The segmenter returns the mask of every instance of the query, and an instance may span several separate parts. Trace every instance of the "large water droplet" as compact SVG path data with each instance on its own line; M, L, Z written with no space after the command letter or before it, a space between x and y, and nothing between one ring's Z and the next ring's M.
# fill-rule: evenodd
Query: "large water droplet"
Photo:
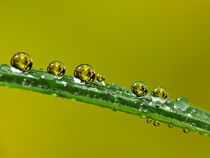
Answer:
M151 95L152 95L152 101L158 103L162 104L166 102L168 98L168 93L165 88L161 87L158 87L154 89Z
M88 84L92 83L95 79L96 74L95 71L90 65L86 64L82 64L78 66L77 66L75 70L74 71L74 77L80 80L80 82L82 82L86 84Z
M58 61L54 61L50 63L47 68L48 73L52 74L53 76L58 77L60 78L64 76L65 74L66 69L64 64Z
M10 61L11 66L12 66L11 70L14 72L18 72L18 73L22 72L26 72L30 71L33 65L33 63L32 59L28 54L23 52L18 52L20 53L15 53L17 54L13 55Z
M138 82L140 81L133 83L132 87L131 85L131 90L137 97L141 97L147 94L148 90L146 84L143 82Z
M187 98L185 97L180 97L176 99L174 107L177 109L181 110L182 111L186 111L189 106L189 103Z

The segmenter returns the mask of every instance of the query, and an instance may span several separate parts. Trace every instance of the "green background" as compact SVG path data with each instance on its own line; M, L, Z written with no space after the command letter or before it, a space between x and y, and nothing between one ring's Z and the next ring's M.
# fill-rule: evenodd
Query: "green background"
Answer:
M129 88L134 81L142 80L148 84L150 90L158 86L166 86L171 98L176 99L179 95L187 96L192 104L209 111L210 85L210 1L206 0L109 0L102 1L94 0L0 0L0 63L9 63L10 58L16 51L24 51L30 54L34 60L34 68L46 68L48 63L54 60L60 60L67 66L67 75L72 75L74 68L81 63L87 63L93 66L97 71L106 75L107 82L121 85ZM116 158L159 157L163 158L192 157L209 157L210 138L191 133L185 135L180 128L169 129L165 124L155 127L139 117L119 112L114 112L108 109L103 109L92 105L21 90L0 87L0 158L7 158L106 158Z

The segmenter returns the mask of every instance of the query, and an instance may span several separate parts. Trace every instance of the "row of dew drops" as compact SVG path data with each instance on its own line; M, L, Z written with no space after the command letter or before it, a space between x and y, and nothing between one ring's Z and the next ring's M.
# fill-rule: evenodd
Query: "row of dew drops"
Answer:
M75 82L79 82L85 84L89 84L93 82L96 78L99 82L104 82L106 77L102 74L96 74L95 70L89 65L87 64L82 64L78 66L77 66L75 70L74 71L74 78ZM28 54L24 52L18 52L12 56L10 63L12 67L12 71L24 73L24 72L28 72L32 69L33 63L33 61L29 54ZM47 72L57 78L62 78L65 74L66 70L65 66L62 62L56 61L54 61L49 64L47 68ZM168 93L166 89L162 87L158 87L153 90L151 94L153 102L157 102L161 104L165 103L167 101L168 97ZM147 85L143 82L138 82L140 81L133 83L132 87L131 85L131 90L136 97L141 97L145 96L148 92L148 90ZM147 118L147 123L153 123L154 126L159 126L160 122L156 120L152 120L151 118ZM189 129L185 128L183 130L184 133L189 133ZM174 126L170 123L167 127L171 128ZM176 99L179 101L180 99L181 98Z

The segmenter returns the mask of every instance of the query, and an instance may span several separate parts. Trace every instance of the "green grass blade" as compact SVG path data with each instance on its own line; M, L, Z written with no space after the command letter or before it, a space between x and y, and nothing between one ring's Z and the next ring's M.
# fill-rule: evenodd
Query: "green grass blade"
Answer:
M105 84L95 81L91 84L87 85L82 85L74 82L73 76L65 76L61 79L57 79L51 75L44 71L38 70L33 70L27 73L17 73L12 71L10 66L3 64L5 65L0 65L0 85L10 87L34 91L50 95L57 96L80 101L112 109L116 111L120 111L156 120L179 127L185 129L196 132L202 135L210 136L210 113L204 111L196 108L190 105L187 105L187 109L183 110L184 109L179 108L179 103L172 100L169 100L165 103L159 107L155 107L157 103L153 102L150 94L149 94L142 98L135 97L129 89L121 87L117 85L105 83Z

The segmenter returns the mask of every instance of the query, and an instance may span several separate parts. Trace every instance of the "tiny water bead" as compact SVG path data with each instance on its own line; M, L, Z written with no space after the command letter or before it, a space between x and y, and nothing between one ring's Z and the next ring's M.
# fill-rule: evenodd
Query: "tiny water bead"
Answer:
M156 87L158 88L155 88L151 94L152 96L152 100L155 102L165 103L167 101L168 97L168 93L165 88L161 87Z
M134 82L132 86L131 85L131 90L137 97L141 97L147 94L148 90L146 84L143 82L137 81L139 82Z
M54 61L50 63L47 68L47 72L57 77L61 77L65 75L65 73L66 69L64 64L58 61Z
M96 79L100 82L104 82L105 80L105 76L103 74L99 74L99 72L96 77Z
M17 52L19 53L14 54L11 59L10 62L11 66L16 69L20 70L22 72L26 72L30 71L33 65L33 61L31 57L27 53L21 52Z
M185 128L183 128L183 132L185 133L189 133L189 129Z
M156 120L154 120L153 125L155 126L159 126L160 124L160 122Z
M95 71L90 65L86 64L82 64L78 66L77 66L75 70L74 71L74 77L78 79L83 83L87 84L92 83L95 79L96 74Z
M152 123L152 119L151 118L147 118L146 121L148 123Z
M169 129L170 128L173 128L173 125L172 124L168 124Z

